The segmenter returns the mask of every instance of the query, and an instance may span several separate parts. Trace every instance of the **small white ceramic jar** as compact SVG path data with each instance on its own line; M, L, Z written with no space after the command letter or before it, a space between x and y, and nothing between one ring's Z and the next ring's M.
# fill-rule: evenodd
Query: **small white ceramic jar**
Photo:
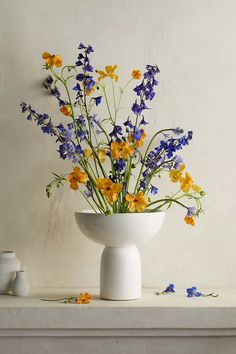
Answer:
M4 251L0 252L0 293L7 293L11 290L13 279L14 281L15 272L20 270L20 263L18 259L16 257L14 252L12 251Z
M13 283L12 288L13 295L18 296L27 296L29 292L30 286L28 280L26 276L26 272L23 270L21 270L16 272L16 277Z

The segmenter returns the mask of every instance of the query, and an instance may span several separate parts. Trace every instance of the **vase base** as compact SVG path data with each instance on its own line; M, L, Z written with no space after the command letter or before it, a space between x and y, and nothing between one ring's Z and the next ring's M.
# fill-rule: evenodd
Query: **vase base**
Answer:
M128 247L105 247L103 252L101 261L100 280L100 296L102 299L116 301L123 301L139 299L141 296L141 265L139 252L136 246L132 246Z

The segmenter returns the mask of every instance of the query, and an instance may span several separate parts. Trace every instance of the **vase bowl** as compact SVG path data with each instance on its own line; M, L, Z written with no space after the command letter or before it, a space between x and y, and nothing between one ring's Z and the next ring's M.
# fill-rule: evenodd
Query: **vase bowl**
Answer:
M165 217L165 212L147 213L125 213L108 215L100 214L89 211L75 212L75 217L78 227L86 237L95 242L105 246L101 257L100 276L100 294L101 298L109 300L131 300L141 298L141 262L139 253L137 246L148 241L156 235L160 229Z

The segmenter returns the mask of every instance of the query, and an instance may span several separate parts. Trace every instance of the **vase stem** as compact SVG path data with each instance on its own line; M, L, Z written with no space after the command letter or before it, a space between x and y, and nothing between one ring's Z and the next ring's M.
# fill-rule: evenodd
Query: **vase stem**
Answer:
M111 300L128 300L137 299L141 297L141 264L139 252L136 246L131 246L127 247L105 247L102 256L101 260L100 277L100 294L101 298Z

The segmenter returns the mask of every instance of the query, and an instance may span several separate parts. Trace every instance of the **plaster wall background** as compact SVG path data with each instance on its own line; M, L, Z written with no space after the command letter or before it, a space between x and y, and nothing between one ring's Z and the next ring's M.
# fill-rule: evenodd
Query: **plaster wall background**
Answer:
M180 287L196 285L200 287L236 287L235 183L236 177L235 157L236 109L236 48L235 44L236 32L236 2L232 0L221 1L217 0L151 0L147 1L115 0L84 1L78 0L36 0L1 0L0 9L0 213L0 250L16 250L18 258L27 269L32 287L77 287L86 288L99 285L99 262L102 248L86 239L80 233L74 221L73 212L85 207L78 194L66 188L60 190L48 201L43 190L51 179L50 171L62 172L72 166L58 158L54 142L21 116L19 105L21 100L29 102L39 111L58 115L56 102L46 94L41 84L46 75L42 69L41 53L45 50L61 54L64 62L73 63L76 57L78 42L91 43L95 49L93 61L95 67L101 68L108 64L119 64L119 77L126 77L134 67L143 71L147 63L157 63L161 69L159 91L149 116L153 129L180 126L194 131L194 141L183 153L186 164L197 182L208 192L204 202L205 214L194 229L183 223L184 211L177 208L169 210L163 229L156 238L140 248L143 265L143 285L149 287L164 286L171 282Z

